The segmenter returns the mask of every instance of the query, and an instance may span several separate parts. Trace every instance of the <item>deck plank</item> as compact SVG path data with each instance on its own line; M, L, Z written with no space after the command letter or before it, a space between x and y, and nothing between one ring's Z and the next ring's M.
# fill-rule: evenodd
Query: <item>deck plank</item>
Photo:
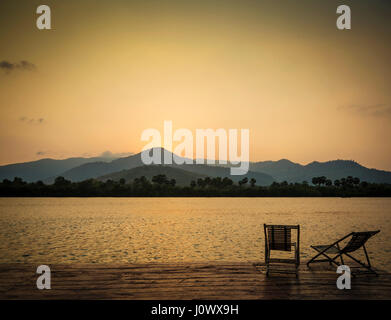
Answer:
M309 269L303 264L300 269L298 278L291 274L281 274L273 273L267 278L265 274L265 269L262 264L244 263L214 263L141 264L60 264L50 265L52 275L51 280L52 290L38 290L35 283L38 276L35 272L38 265L26 264L0 264L0 299L155 299L161 300L182 299L303 299L391 299L391 273L381 272L378 277L370 275L359 275L351 280L352 290L337 290L336 281L339 275L335 270L327 264Z

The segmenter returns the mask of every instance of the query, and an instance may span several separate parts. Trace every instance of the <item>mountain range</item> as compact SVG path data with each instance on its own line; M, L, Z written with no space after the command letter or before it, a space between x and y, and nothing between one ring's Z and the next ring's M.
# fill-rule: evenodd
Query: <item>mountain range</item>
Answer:
M235 181L240 181L244 176L230 176L230 170L227 166L190 164L177 165L174 160L173 165L159 165L145 166L141 159L141 153L125 157L117 158L94 157L90 158L71 158L62 160L48 159L43 159L35 161L0 166L0 180L7 179L11 180L15 177L19 177L26 181L31 182L41 180L47 183L52 183L57 176L61 176L74 182L92 178L103 180L111 179L116 180L123 178L128 181L144 175L148 178L158 174L165 174L170 178L176 179L178 185L188 185L191 181L203 177L228 177ZM274 181L300 182L305 181L311 182L312 178L318 176L325 176L332 180L338 179L349 176L357 177L364 181L375 183L391 183L391 172L367 168L352 160L336 160L324 162L312 162L306 165L295 163L285 159L275 161L249 162L250 171L245 175L248 179L255 178L258 185L269 185ZM184 159L160 147L161 157L170 156L179 159Z
M250 163L250 170L258 172L262 172L271 175L276 181L299 182L306 181L310 183L313 177L324 176L332 180L340 179L349 176L358 177L361 181L365 181L373 183L391 183L391 172L380 170L367 168L352 160L336 160L324 162L319 162L315 161L305 165L297 164L286 159L282 159L278 161L269 161Z
M89 163L101 162L103 163L113 161L109 158L99 157L84 158L80 157L78 158L71 158L60 160L51 159L47 158L29 162L12 164L0 166L0 180L7 179L11 180L15 177L19 177L28 182L32 182L40 180L43 180L58 176L69 170L83 165Z

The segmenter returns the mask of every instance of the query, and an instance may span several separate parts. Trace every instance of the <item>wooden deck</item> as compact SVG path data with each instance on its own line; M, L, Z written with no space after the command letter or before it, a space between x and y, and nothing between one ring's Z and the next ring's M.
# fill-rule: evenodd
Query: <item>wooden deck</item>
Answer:
M339 275L327 265L319 265L309 270L305 264L301 266L299 276L271 274L270 278L266 277L264 267L249 263L179 263L177 264L134 264L124 265L106 264L90 265L74 264L51 265L51 290L37 290L36 285L36 280L39 275L35 274L37 265L15 264L0 264L0 299L153 299L160 300L183 299L338 299L391 299L391 274L381 271L379 276L359 275L351 280L351 290L337 290L336 281Z

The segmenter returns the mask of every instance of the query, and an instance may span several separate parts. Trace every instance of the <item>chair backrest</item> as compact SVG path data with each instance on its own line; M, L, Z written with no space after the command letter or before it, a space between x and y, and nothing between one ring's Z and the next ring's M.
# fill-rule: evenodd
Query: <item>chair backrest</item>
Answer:
M357 232L352 232L352 237L346 245L342 250L344 252L354 252L365 244L367 240L379 232L381 231L379 230L375 231Z
M265 241L266 245L269 250L291 251L291 244L292 246L291 237L291 229L298 229L297 236L297 243L299 240L299 225L268 225L264 224L265 237Z

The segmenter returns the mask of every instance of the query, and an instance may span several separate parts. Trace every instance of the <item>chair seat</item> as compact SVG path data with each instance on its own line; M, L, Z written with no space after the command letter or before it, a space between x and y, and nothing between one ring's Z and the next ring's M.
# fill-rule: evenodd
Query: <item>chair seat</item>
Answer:
M318 245L316 246L310 246L314 249L319 252L323 251L324 250L331 245ZM340 252L340 250L335 246L333 246L324 252L327 253L336 254Z
M295 259L289 259L273 258L269 258L268 262L271 263L297 263L297 260Z

